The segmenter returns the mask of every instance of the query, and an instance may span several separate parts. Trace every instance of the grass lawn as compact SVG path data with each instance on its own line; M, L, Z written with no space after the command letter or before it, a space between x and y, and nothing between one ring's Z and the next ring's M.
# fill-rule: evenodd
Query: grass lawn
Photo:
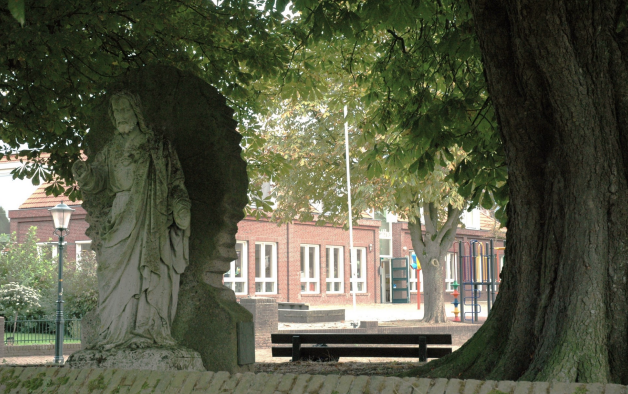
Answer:
M53 334L18 333L10 333L5 332L4 338L5 344L9 345L32 345L51 344L55 344L55 335ZM80 343L80 339L76 338L65 337L63 343Z

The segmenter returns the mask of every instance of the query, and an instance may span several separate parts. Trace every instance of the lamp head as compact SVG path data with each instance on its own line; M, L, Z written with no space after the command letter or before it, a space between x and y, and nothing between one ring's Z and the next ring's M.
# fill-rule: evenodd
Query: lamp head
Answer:
M72 213L74 210L62 202L61 203L52 208L48 209L51 213L53 220L55 229L63 231L68 229L69 224Z

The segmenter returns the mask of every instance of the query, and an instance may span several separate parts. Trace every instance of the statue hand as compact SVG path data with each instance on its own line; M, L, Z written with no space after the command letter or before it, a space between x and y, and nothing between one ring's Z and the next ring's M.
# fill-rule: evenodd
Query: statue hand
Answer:
M86 162L81 160L78 160L73 163L72 167L72 171L75 177L76 178L80 178L87 172L88 168L88 166Z
M173 214L174 220L178 227L184 230L188 228L190 224L191 216L190 210L191 206L190 201L178 199L179 200L175 200L173 208Z

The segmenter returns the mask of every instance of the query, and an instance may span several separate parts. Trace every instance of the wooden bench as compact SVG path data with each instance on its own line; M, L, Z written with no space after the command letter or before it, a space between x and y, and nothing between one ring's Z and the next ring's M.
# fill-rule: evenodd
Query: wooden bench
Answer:
M337 360L341 357L379 357L402 358L417 358L423 362L430 358L440 358L452 352L451 347L428 347L428 345L452 345L452 339L451 334L339 334L300 333L296 334L271 334L271 343L276 344L291 344L291 347L272 347L272 357L292 357L292 361L307 360L317 360L324 361ZM358 345L416 345L405 347L367 347ZM317 344L317 346L302 346L302 344ZM326 345L352 345L354 346L326 346Z

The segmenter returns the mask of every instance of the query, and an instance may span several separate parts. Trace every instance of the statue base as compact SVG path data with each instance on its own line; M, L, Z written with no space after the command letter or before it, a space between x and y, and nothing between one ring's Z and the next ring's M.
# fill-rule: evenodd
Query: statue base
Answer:
M115 348L107 350L81 350L70 355L66 362L67 366L74 369L89 368L108 368L165 371L183 370L188 371L206 371L199 353L193 350L183 347L177 347L165 348L142 348L138 349L120 348Z

